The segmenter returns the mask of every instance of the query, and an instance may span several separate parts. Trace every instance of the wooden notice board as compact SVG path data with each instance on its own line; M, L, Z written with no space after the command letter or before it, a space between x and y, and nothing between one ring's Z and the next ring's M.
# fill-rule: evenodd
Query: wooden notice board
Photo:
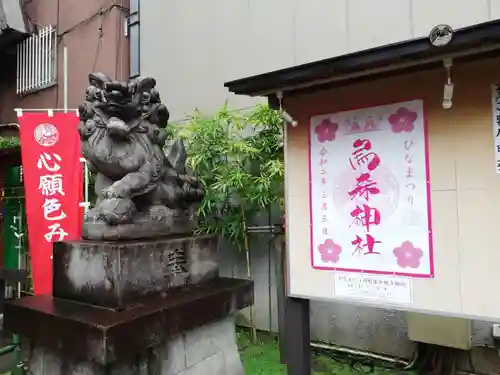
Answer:
M451 71L455 88L452 109L443 110L443 88L447 78L444 68L366 82L329 90L317 91L286 98L284 107L299 122L297 127L288 126L286 132L286 215L288 254L288 291L291 296L315 299L340 300L347 299L373 305L426 313L500 321L500 302L497 296L497 287L500 283L500 174L497 173L492 92L492 85L500 83L500 58L455 65ZM311 215L310 183L318 183L320 177L310 175L310 151L311 119L327 114L346 113L352 109L378 107L394 103L419 102L419 104L411 110L416 111L421 103L426 120L426 140L429 184L428 188L429 214L432 219L429 223L429 241L425 242L422 230L414 235L422 240L424 251L419 256L430 263L414 274L411 264L396 276L394 269L368 263L361 273L349 261L343 262L342 271L316 265L311 258L311 248L317 248L318 244L311 245ZM378 279L382 286L389 280L403 280L405 292L398 300L353 298L340 293L339 275L351 276ZM347 249L346 234L337 222L333 227L335 236L343 238L343 254L352 255L352 249ZM392 140L387 137L384 149L386 160L391 157ZM336 158L330 169L337 173L339 164ZM402 231L394 222L394 237ZM390 239L390 229L382 233L386 239ZM340 147L328 149L330 153L344 149ZM374 274L369 267L382 271ZM346 117L332 117L342 122ZM337 204L328 209L340 210ZM389 108L385 113L398 108ZM335 186L342 185L338 180Z

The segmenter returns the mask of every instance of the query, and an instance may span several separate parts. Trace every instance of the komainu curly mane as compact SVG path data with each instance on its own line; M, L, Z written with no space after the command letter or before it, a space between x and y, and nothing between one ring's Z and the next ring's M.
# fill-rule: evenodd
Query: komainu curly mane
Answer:
M166 106L162 104L153 78L140 78L124 82L112 80L102 73L89 74L89 85L86 91L86 99L79 105L80 121L78 129L82 142L82 150L91 171L96 172L96 205L87 215L84 227L84 237L91 239L143 238L164 234L189 231L190 225L188 211L203 199L204 190L197 180L188 173L185 166L187 154L181 139L174 141L166 157L164 151L169 113Z

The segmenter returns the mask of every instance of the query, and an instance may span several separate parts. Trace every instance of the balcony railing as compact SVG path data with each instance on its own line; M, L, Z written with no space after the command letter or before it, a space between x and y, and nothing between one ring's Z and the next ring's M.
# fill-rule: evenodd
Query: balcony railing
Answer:
M25 95L46 88L55 84L57 77L57 34L56 27L47 25L17 45L17 95Z

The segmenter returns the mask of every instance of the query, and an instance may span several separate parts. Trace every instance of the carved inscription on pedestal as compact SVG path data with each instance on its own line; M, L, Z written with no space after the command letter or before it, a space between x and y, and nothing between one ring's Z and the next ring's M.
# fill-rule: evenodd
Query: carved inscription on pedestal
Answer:
M176 274L187 273L185 251L181 248L174 248L173 251L167 254L167 272L176 275Z

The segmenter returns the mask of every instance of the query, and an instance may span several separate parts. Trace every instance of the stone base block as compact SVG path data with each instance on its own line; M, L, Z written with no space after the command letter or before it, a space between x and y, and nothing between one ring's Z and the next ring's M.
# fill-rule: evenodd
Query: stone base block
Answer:
M237 347L235 331L235 318L230 316L223 319L178 335L163 343L154 347L147 355L139 356L133 361L112 364L106 367L87 361L81 361L70 359L56 351L47 349L41 346L35 346L31 354L28 364L30 373L34 375L44 374L59 375L129 375L147 375L151 374L166 375L245 375Z
M113 225L109 225L103 221L95 218L98 214L98 209L93 209L88 212L82 230L82 238L89 240L104 241L117 241L156 238L164 236L181 235L188 233L192 233L195 226L195 222L189 219L184 213L169 209L163 206L151 207L152 212L147 213L134 217L134 223ZM109 201L113 205L115 199L101 201L101 205ZM112 212L116 210L116 207L108 209Z
M114 242L92 241L59 242L54 244L53 267L53 293L54 297L116 309L124 309L139 303L145 298L155 295L165 296L170 290L183 286L205 283L218 277L217 248L217 238L213 236L193 236L187 237L160 239L148 241L130 241Z
M240 358L236 341L235 328L235 317L229 317L214 323L209 324L176 337L157 350L157 358L167 358L161 362L161 375L204 375L208 374L219 375L243 375L244 371Z
M91 362L103 366L129 366L132 359L137 366L138 357L150 361L149 356L164 356L159 348L165 343L170 343L173 350L184 347L186 352L185 367L190 369L202 360L216 355L230 344L227 338L217 343L218 324L210 328L212 323L217 322L238 311L253 304L253 281L224 278L218 278L195 289L176 292L165 298L158 297L152 298L140 305L118 311L56 298L46 295L28 297L6 303L4 315L4 330L8 333L15 333L40 347L50 349L61 358L74 358L77 364ZM182 337L183 344L173 345L174 337ZM200 333L205 333L211 344L197 344L205 340ZM210 347L220 345L216 352Z

